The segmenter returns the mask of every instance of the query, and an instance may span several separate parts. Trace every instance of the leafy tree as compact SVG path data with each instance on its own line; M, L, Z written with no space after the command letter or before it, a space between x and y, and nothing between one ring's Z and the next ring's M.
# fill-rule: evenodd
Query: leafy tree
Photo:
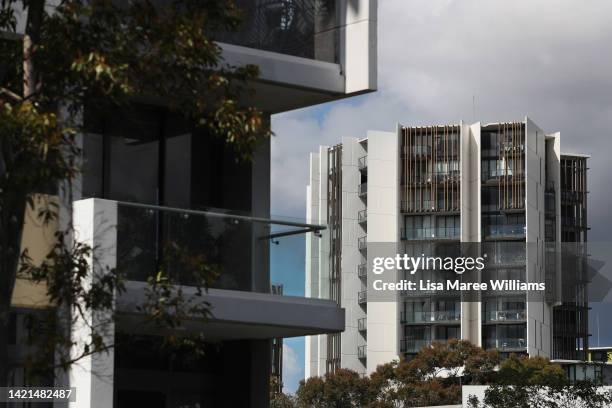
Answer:
M317 377L313 377L301 382L296 394L297 402L297 406L301 408L311 407L334 408L343 408L362 407L366 406L369 400L368 392L369 388L369 380L360 376L359 374L351 370L345 369L339 369L334 373L327 373L324 378Z
M493 350L486 351L465 341L452 340L444 343L436 343L424 348L410 360L395 361L381 365L368 377L361 377L355 372L343 369L323 377L313 377L301 382L296 395L296 406L302 408L325 407L345 407L390 408L460 404L462 394L462 385L490 385L483 402L472 396L470 400L471 407L602 407L612 402L611 394L598 390L594 384L586 382L569 384L561 367L542 357L520 357L513 354L502 362L497 351Z
M598 389L597 385L590 381L582 381L571 384L560 366L552 363L547 359L542 357L520 357L512 354L508 359L504 360L493 377L493 381L485 393L484 401L480 402L474 395L469 398L470 407L489 407L493 408L510 407L524 408L535 407L562 408L568 407L605 407L612 403L612 394Z
M50 186L62 185L68 199L71 194L71 182L79 172L77 135L84 134L82 117L85 110L131 109L140 99L163 104L213 137L220 138L235 149L240 158L249 159L260 141L271 134L261 112L243 102L250 92L248 83L259 74L255 66L233 67L223 62L220 48L211 38L211 33L220 30L234 30L239 27L241 12L230 0L176 0L169 2L91 0L63 0L54 8L44 0L0 0L0 232L0 384L6 384L8 372L7 339L11 299L17 276L48 284L48 297L71 318L92 310L111 313L111 294L122 289L121 277L109 270L103 279L95 278L91 287L81 285L89 271L87 259L96 256L95 249L73 242L70 226L56 235L57 242L42 265L33 265L27 251L21 252L24 213L27 206L33 207L33 193L49 190ZM162 269L151 284L158 314L165 316L164 309L178 306L163 297L172 281ZM68 322L59 322L45 337L60 352L76 344L65 333ZM103 343L103 328L91 327L91 338L82 340L83 355L103 352L113 345ZM17 33L17 20L14 9L19 6L26 12L25 33ZM45 222L57 221L58 209L50 206L39 214ZM66 355L60 361L60 367L67 368L74 360ZM204 274L199 281L205 285L211 280ZM195 268L203 274L210 273L206 268Z

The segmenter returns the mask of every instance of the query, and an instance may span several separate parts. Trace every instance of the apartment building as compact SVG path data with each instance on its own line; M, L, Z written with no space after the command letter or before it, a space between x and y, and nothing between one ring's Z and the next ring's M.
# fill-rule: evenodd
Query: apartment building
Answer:
M269 381L274 359L274 375L281 375L282 338L343 331L345 312L335 300L288 296L272 291L270 278L271 255L274 251L293 250L282 243L296 234L308 234L325 241L325 224L276 220L270 217L270 140L263 143L250 163L239 162L226 144L206 136L155 101L133 109L108 112L83 112L87 133L80 136L83 153L83 174L75 183L72 197L59 196L60 202L70 199L73 211L64 213L59 223L73 222L77 238L100 251L91 267L94 274L115 267L127 276L126 289L116 300L117 318L106 334L108 342L116 346L107 353L80 360L65 377L50 379L49 385L77 387L78 393L76 407L177 407L181 406L266 407L269 403ZM236 33L215 33L225 61L232 65L254 64L259 67L260 77L252 84L256 92L244 102L256 105L267 116L376 90L376 46L377 4L376 0L338 1L306 0L301 1L239 0L246 17L242 30ZM222 266L220 276L204 299L211 304L212 316L206 321L192 319L175 333L201 333L211 342L204 359L159 354L159 336L142 328L143 316L139 308L145 300L146 279L155 274L162 261L177 279L186 266L170 260L164 246L169 242L177 242L192 253L211 257ZM13 385L23 384L23 373L20 369L21 347L28 335L23 318L33 310L54 308L45 298L45 290L19 280L14 297L12 349L15 362ZM29 229L24 236L24 246L32 247L35 239L48 239L38 245L42 257L54 234ZM196 291L187 281L181 281L186 294ZM78 328L73 328L75 338L88 334ZM88 317L93 322L103 317L94 313Z
M444 341L454 338L467 340L486 349L496 348L504 355L511 353L537 355L560 359L584 359L583 351L588 349L588 303L583 258L579 256L561 260L565 245L575 249L574 254L584 254L587 237L586 205L587 201L586 173L588 155L561 154L560 133L545 133L529 118L519 122L486 124L478 123L412 127L398 124L396 132L369 131L364 139L346 137L336 146L323 146L310 156L310 183L307 188L307 218L309 222L327 223L330 235L328 243L308 239L306 247L307 270L306 293L314 297L337 299L346 310L346 327L343 333L307 337L305 363L307 376L322 375L338 366L369 374L379 365L401 357L409 358L433 341ZM372 287L372 259L374 255L441 253L452 249L473 248L489 256L488 278L544 282L547 290L538 298L519 291L483 291L475 298L453 291L401 291L381 297ZM443 281L451 277L437 271L429 275ZM391 280L401 281L403 271L394 271Z

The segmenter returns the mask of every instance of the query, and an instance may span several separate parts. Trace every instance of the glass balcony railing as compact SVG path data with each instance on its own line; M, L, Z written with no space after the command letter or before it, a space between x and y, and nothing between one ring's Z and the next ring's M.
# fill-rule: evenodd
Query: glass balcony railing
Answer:
M366 170L368 165L367 158L367 156L363 156L358 159L358 166L359 170Z
M502 322L506 321L510 322L521 321L526 321L526 312L523 308L522 310L515 310L493 311L483 311L483 321L488 322Z
M364 251L362 250L367 250L367 236L363 236L363 237L358 238L358 249Z
M290 281L292 277L284 276L287 269L303 267L298 254L303 241L303 234L311 234L328 243L326 227L292 221L261 218L216 211L202 211L127 203L117 203L116 253L118 271L122 273L126 280L145 281L157 275L161 271L174 283L212 288L262 292L271 292L271 282L277 286ZM287 260L295 259L294 267L286 266Z
M362 345L357 347L357 355L359 359L366 359L367 357L367 345Z
M358 292L358 304L366 304L367 302L367 291L363 290L365 291L362 291Z
M510 350L525 349L526 347L526 338L498 338L496 339L485 339L483 340L485 350L486 349Z
M445 171L429 172L421 174L417 174L411 173L407 178L408 183L431 183L435 182L439 183L448 182L460 182L460 173L457 169L452 171Z
M367 183L360 183L358 187L358 195L361 197L366 197L368 192Z
M460 321L461 317L460 310L449 310L447 311L421 311L407 312L403 311L400 314L401 323L407 324L414 323L441 323L456 322Z
M499 170L482 171L482 180L484 181L491 180L495 180L504 177L508 177L517 180L524 179L524 172L520 171L515 171L511 169L497 169Z
M525 237L526 231L526 225L491 225L483 228L483 236L486 238L521 238Z
M416 145L411 147L412 155L415 156L430 155L432 150L431 146L425 145Z
M358 331L366 331L367 329L367 318L366 317L358 319Z
M367 264L363 263L357 266L357 270L358 276L359 278L363 278L367 277Z
M367 211L365 208L364 210L360 210L358 213L358 221L361 225L362 224L367 222Z
M460 235L460 228L433 228L411 229L401 229L401 240L419 240L442 239L459 239Z
M292 1L280 0L237 0L236 5L241 10L243 19L236 31L222 30L211 31L210 35L215 41L300 57L330 62L338 62L339 48L339 33L336 15L337 2L331 1L303 0Z
M407 353L417 353L423 348L431 345L431 340L425 339L402 339L400 342L400 352Z

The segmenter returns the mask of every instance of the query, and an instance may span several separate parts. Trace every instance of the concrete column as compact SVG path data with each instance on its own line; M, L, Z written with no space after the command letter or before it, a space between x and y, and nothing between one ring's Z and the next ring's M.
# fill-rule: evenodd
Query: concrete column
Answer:
M96 199L87 199L74 202L73 215L75 234L75 239L94 248L93 256L88 260L91 272L83 284L90 287L93 281L101 276L109 270L116 267L117 219L117 203L113 201ZM108 408L113 406L114 360L114 352L112 348L110 351L82 358L71 367L69 374L70 386L77 388L76 402L71 403L69 407L78 408ZM86 313L85 317L76 321L72 328L72 338L76 343L70 352L74 357L82 353L82 344L90 339L92 326L104 326L104 341L108 344L114 344L115 334L115 328L110 313L94 312Z

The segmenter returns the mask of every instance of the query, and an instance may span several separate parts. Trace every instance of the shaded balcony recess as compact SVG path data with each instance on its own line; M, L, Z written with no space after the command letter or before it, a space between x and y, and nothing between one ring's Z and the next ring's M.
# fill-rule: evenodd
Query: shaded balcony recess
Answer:
M367 222L367 211L365 208L364 210L360 210L358 213L358 223L363 224Z
M362 251L368 250L367 249L367 236L363 236L363 237L358 238L358 249Z
M492 239L515 238L524 238L526 234L526 225L490 225L483 228L483 237L487 239Z
M400 342L400 352L405 353L418 353L422 348L430 346L432 341L427 339L402 339Z
M482 312L484 322L518 322L526 320L526 309L521 309L519 310L509 310L487 311Z
M487 349L510 350L519 350L526 349L527 343L525 338L500 338L492 339L484 339L484 348Z
M357 355L359 359L366 359L367 357L367 345L362 345L357 347Z
M405 324L416 323L437 323L456 322L461 320L461 314L460 310L441 310L439 311L420 311L408 312L402 311L400 314L400 321Z
M357 271L359 279L360 278L366 278L367 276L367 265L366 263L362 263L357 266Z
M365 317L358 319L358 331L367 331L367 318Z
M368 163L367 156L363 156L358 159L358 169L361 171L366 171L368 166Z
M442 227L438 228L432 228L410 229L401 229L401 240L421 240L444 239L460 239L460 228Z
M363 198L367 197L367 193L368 189L367 187L367 183L362 183L358 185L358 193L359 197Z

